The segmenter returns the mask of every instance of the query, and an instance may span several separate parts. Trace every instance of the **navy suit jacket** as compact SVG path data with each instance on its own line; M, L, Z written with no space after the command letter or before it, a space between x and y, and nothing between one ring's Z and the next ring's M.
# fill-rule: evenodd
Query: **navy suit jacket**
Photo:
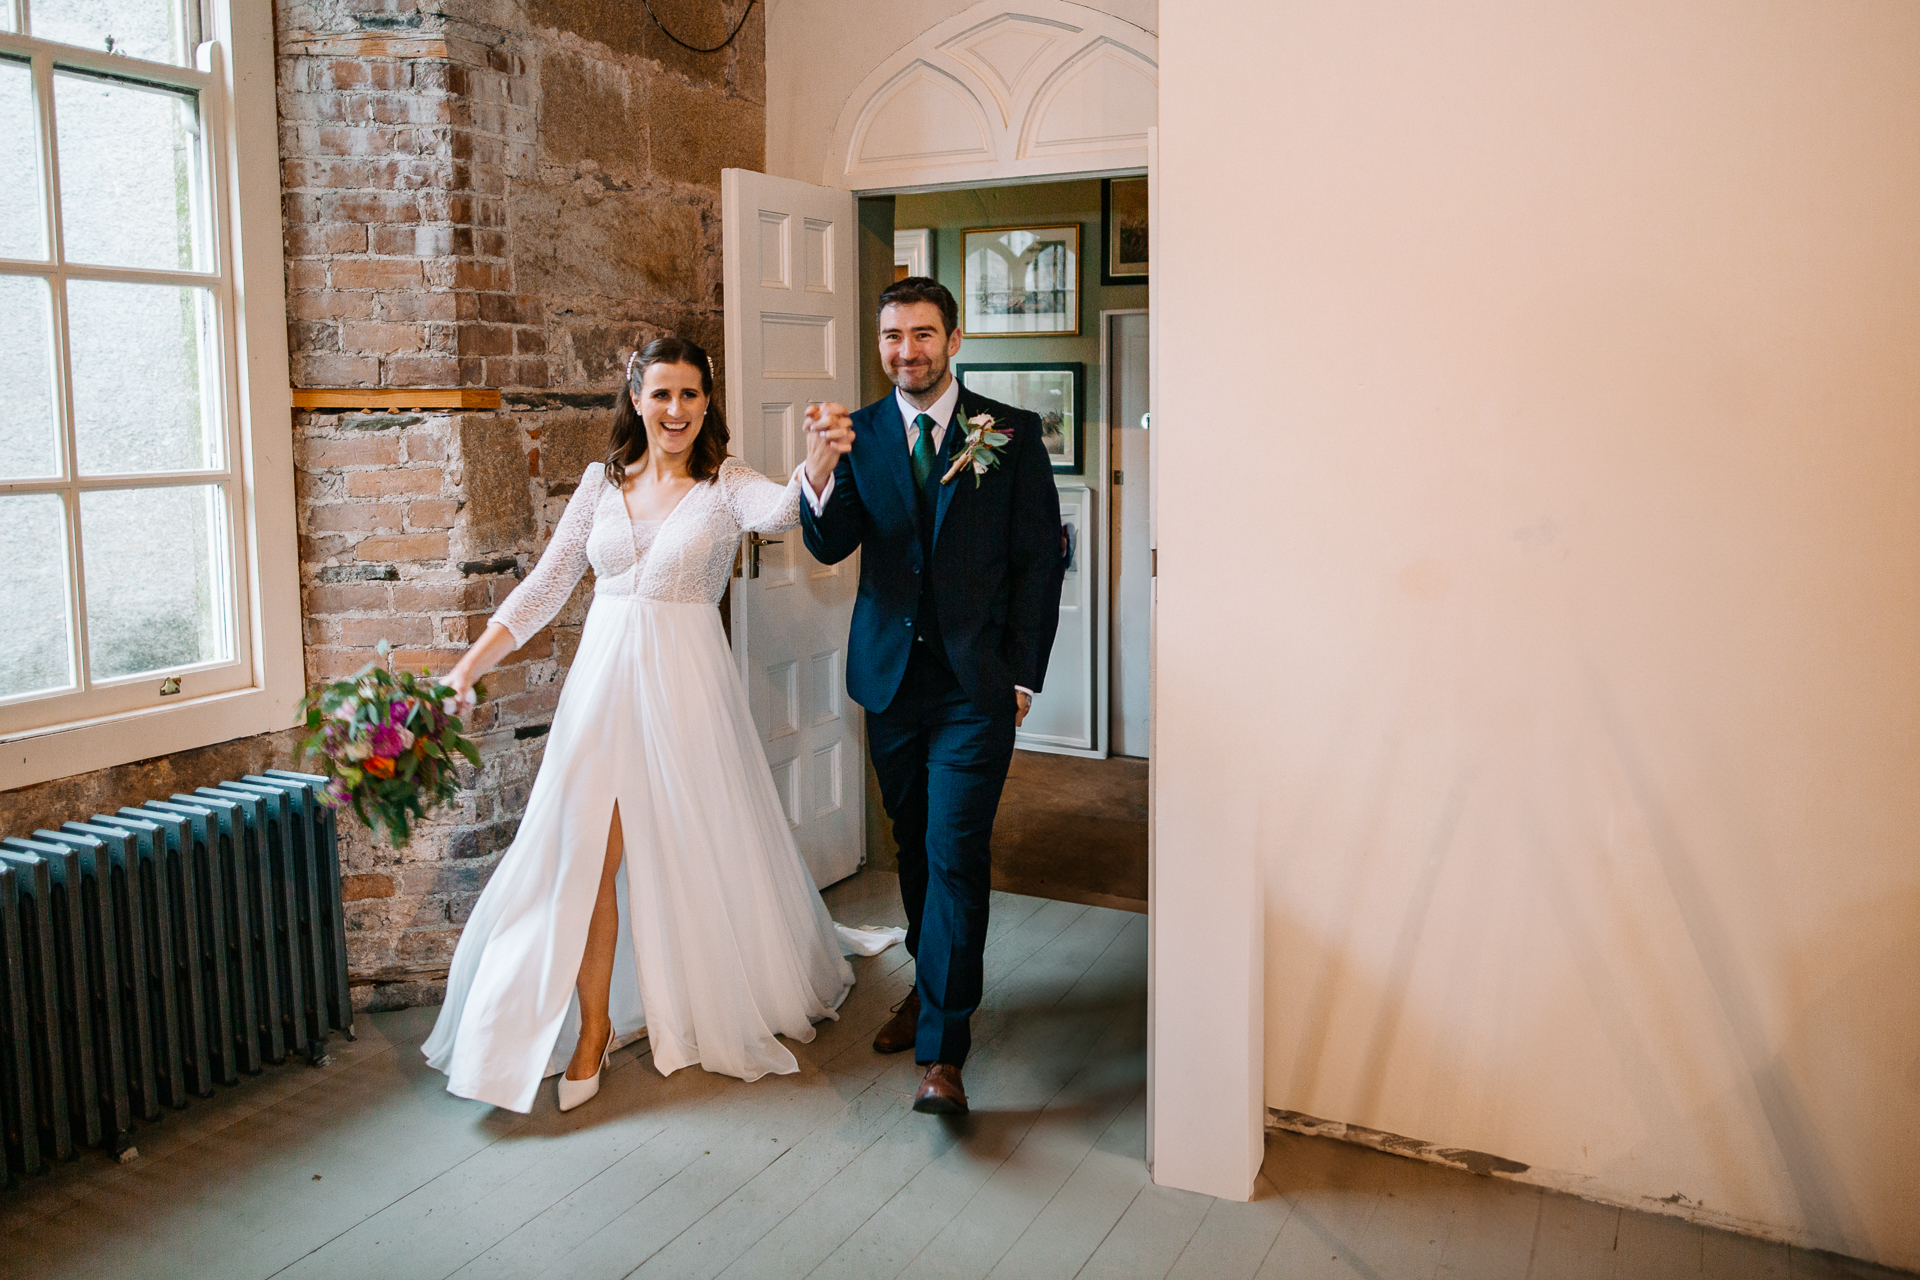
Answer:
M871 711L885 711L899 690L911 650L924 573L931 573L945 658L963 690L984 713L1012 715L1016 684L1040 692L1057 627L1063 568L1058 496L1037 415L963 391L943 443L942 475L963 438L966 418L988 412L999 426L1014 428L997 464L978 480L970 468L939 488L931 566L924 563L905 424L894 393L853 413L854 444L837 465L832 494L818 517L804 499L800 507L804 541L814 558L830 565L862 550L860 581L850 634L846 681L850 697Z

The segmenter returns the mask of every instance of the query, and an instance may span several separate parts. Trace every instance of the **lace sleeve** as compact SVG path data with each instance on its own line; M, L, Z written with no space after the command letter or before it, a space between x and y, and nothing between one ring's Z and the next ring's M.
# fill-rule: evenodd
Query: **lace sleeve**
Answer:
M501 623L513 636L517 647L523 646L562 609L589 565L587 547L603 480L603 463L590 464L580 481L536 566L498 608L490 620Z
M721 487L724 505L742 530L760 533L776 533L792 529L799 524L800 483L796 475L783 485L762 475L737 459L729 458L723 465L717 481Z

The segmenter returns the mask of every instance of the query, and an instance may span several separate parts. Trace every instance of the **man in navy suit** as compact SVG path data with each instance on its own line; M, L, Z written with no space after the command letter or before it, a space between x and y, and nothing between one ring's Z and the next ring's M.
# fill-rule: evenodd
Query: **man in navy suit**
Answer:
M913 1048L926 1070L913 1105L919 1111L950 1115L968 1109L960 1070L970 1048L969 1018L981 1000L990 886L990 835L1019 726L1042 684L1057 625L1062 572L1058 498L1038 416L961 390L949 368L963 341L953 295L932 278L910 277L885 289L878 300L880 357L895 393L850 415L837 403L809 408L806 428L827 440L841 456L823 493L803 474L802 526L806 545L815 559L831 565L862 549L860 584L850 634L846 679L849 695L866 709L870 753L894 832L917 985L873 1042L883 1054ZM983 415L1005 443L968 445Z

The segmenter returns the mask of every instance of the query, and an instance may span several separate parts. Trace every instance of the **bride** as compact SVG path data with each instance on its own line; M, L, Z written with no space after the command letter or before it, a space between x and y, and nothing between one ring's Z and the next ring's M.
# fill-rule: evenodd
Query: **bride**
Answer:
M712 402L711 362L693 341L667 336L631 358L606 461L587 467L542 557L447 677L465 703L478 679L552 620L590 564L596 575L594 596L521 825L466 924L451 965L445 1003L423 1051L454 1093L525 1113L543 1078L562 1069L558 1105L567 1111L597 1093L608 1052L647 1029L656 1068L667 1074L689 1064L748 1080L799 1069L776 1035L809 1042L815 1021L832 1017L854 981L831 920L790 834L717 613L741 532L776 533L798 524L799 482L774 483L727 454L728 431ZM810 433L805 470L819 491L846 447Z

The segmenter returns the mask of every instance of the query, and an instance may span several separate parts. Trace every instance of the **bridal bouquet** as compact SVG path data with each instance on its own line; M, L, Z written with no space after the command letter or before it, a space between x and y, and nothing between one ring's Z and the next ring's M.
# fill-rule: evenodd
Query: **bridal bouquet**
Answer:
M458 788L454 772L456 755L478 766L478 749L463 735L453 688L433 681L428 671L391 673L388 642L382 639L376 650L388 664L369 663L353 677L314 689L303 700L306 728L312 731L300 748L303 755L317 755L328 782L327 796L332 805L350 804L356 815L376 832L384 826L395 849L407 845L412 823L453 798ZM476 687L475 698L484 697L484 689Z

